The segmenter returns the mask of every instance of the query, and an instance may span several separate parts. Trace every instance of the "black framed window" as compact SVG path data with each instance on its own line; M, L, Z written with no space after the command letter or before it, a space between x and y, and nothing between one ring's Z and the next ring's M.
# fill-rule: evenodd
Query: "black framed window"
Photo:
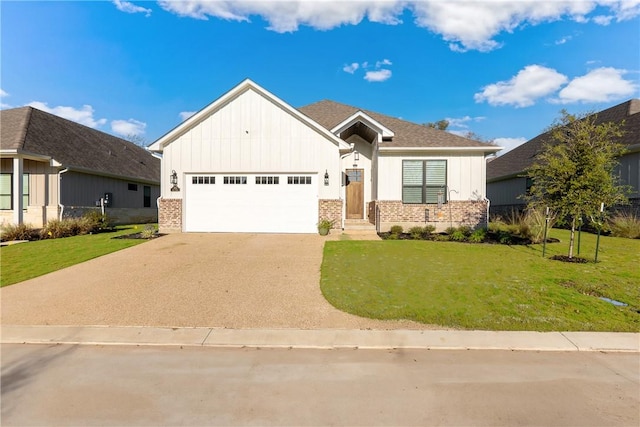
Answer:
M150 186L143 186L143 207L151 207L151 190Z
M13 210L13 187L12 183L13 175L12 173L2 173L0 176L0 210ZM29 185L29 174L25 173L23 176L23 209L26 210L29 203L30 186Z
M447 160L403 160L402 181L402 202L408 204L434 204L439 202L438 198L441 194L442 202L446 203L447 199L446 189L447 183Z
M138 191L138 185L134 183L128 183L128 190L131 191Z

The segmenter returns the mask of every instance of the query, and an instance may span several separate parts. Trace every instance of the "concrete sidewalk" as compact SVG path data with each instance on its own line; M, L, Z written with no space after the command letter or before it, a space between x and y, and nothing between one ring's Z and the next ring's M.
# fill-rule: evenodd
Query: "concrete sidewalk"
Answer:
M427 330L364 330L332 329L246 329L190 328L126 327L91 326L30 326L2 325L0 344L74 344L97 345L132 345L277 348L335 349L344 348L379 349L483 350L560 351L640 352L640 333L554 332L546 332Z

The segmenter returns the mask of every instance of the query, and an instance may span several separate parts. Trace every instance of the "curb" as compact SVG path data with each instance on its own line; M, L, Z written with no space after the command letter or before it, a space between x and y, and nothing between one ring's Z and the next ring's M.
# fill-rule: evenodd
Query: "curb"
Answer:
M525 351L565 351L640 352L640 333L576 332L467 331L449 330L358 330L336 329L247 329L96 326L33 326L1 325L0 344L64 344L87 345L181 346L200 347L241 348L344 349L412 349L441 350L502 350Z

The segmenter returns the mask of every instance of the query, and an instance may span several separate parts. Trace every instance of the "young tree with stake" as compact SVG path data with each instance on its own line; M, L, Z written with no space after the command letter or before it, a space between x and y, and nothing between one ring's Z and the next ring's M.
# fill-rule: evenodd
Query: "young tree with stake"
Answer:
M625 150L625 146L619 142L622 135L621 124L609 122L597 124L595 115L574 116L563 110L559 119L553 124L548 132L548 138L533 164L527 171L527 176L532 179L532 186L526 198L530 208L542 208L549 207L558 218L565 219L571 222L570 243L568 257L573 258L574 241L576 225L578 218L602 219L600 210L602 202L606 206L627 203L627 188L620 185L614 173L618 158Z

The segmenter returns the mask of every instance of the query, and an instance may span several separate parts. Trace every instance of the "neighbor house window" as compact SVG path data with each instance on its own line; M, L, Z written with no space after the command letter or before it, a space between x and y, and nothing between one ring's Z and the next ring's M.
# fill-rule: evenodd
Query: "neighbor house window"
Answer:
M12 178L13 174L9 173L0 174L0 210L13 210L13 193ZM23 174L23 209L27 209L29 202L29 174Z
M446 190L447 160L404 160L402 174L402 199L403 203L412 204L434 204L439 202L438 199L440 193L442 202L446 202L447 197Z
M143 207L151 207L151 190L150 186L143 186Z
M134 183L128 183L128 190L131 191L138 191L138 185Z

